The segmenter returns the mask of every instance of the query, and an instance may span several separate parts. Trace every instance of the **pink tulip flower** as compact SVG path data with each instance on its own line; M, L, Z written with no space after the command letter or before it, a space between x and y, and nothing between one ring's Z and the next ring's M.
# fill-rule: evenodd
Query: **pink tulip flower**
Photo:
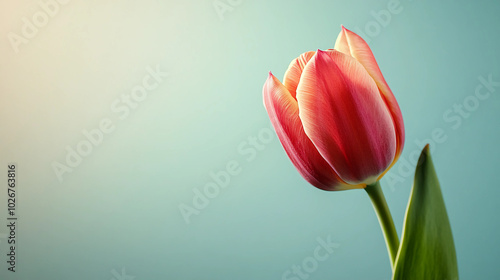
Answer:
M308 182L319 189L333 191L359 188L363 188L378 181L397 160L402 151L404 143L404 126L401 112L398 103L383 76L369 46L360 36L343 27L333 49L306 52L291 62L284 76L283 84L270 73L263 89L264 104L274 128L287 154L298 171Z

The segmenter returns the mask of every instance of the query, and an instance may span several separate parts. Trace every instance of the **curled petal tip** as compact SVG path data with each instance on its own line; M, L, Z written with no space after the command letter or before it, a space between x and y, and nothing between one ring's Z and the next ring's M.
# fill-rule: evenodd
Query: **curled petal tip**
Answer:
M269 71L267 79L269 80L273 80L275 78L271 71Z
M329 50L324 50L326 51L320 50L318 48L316 55L319 59L320 57L322 58L326 56L329 56L329 51L332 52Z
M344 32L348 32L352 33L353 32L344 26L342 26L342 31Z

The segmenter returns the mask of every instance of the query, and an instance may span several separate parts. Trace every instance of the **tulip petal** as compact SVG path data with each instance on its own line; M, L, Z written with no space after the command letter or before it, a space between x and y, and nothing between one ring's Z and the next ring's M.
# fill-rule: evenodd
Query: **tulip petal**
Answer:
M312 58L315 53L314 51L310 51L302 54L291 62L284 76L283 84L288 90L294 99L296 99L296 89L299 83L302 72L308 61Z
M287 154L298 171L308 182L319 189L332 191L358 188L362 188L365 186L351 186L344 183L335 173L321 156L312 143L307 137L305 133L300 119L298 106L296 101L285 87L276 77L269 73L269 76L263 88L264 104L270 118L272 124Z
M375 81L391 114L395 126L397 143L396 154L393 163L396 162L403 149L405 137L403 118L398 104L382 73L368 44L358 35L342 26L342 30L337 39L335 45L335 49L345 54L347 54L353 57L360 62L369 74Z
M391 164L394 158L396 148L395 131L392 118L388 109L383 100L375 83L362 65L352 57L335 50L322 51L318 50L315 56L309 61L302 74L297 91L297 98L300 118L306 134L322 156L336 172L343 181L349 184L370 184L376 181L378 176Z

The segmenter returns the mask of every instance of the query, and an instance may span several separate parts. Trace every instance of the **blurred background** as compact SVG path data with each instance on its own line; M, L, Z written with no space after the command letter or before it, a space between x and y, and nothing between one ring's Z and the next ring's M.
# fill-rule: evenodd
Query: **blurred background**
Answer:
M382 233L365 191L323 192L307 184L291 164L272 129L262 101L262 87L270 70L281 80L290 61L305 51L332 48L342 24L366 38L403 112L407 137L402 157L381 182L400 234L413 178L414 158L426 142L430 143L454 235L461 279L500 279L498 230L499 232L500 190L496 184L500 153L500 65L500 3L496 1L416 1L406 0L300 1L222 0L162 1L156 0L134 1L4 0L0 9L0 150L0 279L137 279L291 279L387 280L392 275ZM8 271L9 238L7 203L7 164L16 163L16 273ZM444 136L433 139L436 129ZM321 247L322 260L314 254Z

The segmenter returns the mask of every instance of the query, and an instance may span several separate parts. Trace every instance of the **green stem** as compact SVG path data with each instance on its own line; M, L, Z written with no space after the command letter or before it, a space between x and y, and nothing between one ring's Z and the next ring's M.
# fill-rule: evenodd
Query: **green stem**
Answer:
M399 240L395 226L389 209L379 182L377 181L376 183L367 186L364 190L368 193L382 229L391 262L391 268L394 269L394 265L396 258L399 246Z

